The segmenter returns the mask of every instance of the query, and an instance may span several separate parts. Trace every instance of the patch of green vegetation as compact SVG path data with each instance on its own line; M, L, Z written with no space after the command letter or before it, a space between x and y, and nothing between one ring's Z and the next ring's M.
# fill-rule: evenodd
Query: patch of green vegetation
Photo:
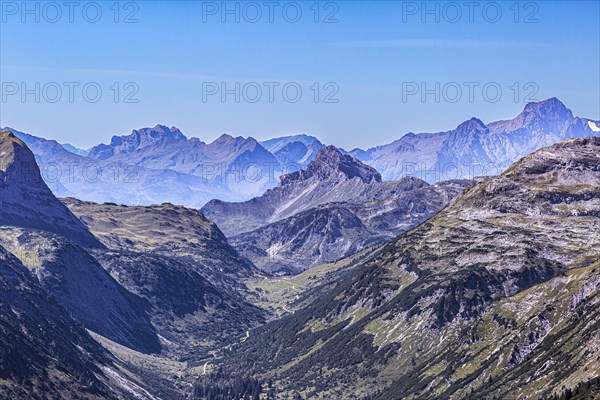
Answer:
M317 287L323 283L327 276L335 273L350 266L358 260L366 256L374 251L373 249L368 249L354 255L333 263L328 263L313 267L295 276L274 277L270 278L258 277L252 277L245 280L244 282L249 290L248 300L255 305L268 311L272 314L278 317L294 311L294 303L300 300L303 295L306 291Z

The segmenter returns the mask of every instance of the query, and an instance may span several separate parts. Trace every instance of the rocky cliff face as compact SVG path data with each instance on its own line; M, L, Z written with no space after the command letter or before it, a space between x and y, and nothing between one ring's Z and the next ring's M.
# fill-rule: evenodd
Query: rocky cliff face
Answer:
M249 232L232 237L231 242L240 252L251 259L260 268L272 273L297 273L313 266L338 260L356 253L364 248L380 244L402 233L415 227L441 210L456 196L475 182L466 180L445 182L432 185L415 178L405 178L399 181L381 183L363 196L344 202L329 203L315 207Z
M175 145L188 139L175 127L168 128L165 126L158 125L153 128L143 128L139 130L135 130L128 136L113 136L109 145L101 145L91 148L88 154L91 158L106 159L117 156L130 156L135 157L136 153L149 152Z
M255 261L256 265L267 272L279 274L294 274L313 266L347 257L367 247L382 243L386 236L380 235L366 227L357 216L341 204L329 203L297 214L284 220L273 223L246 234L231 238L231 243L244 255Z
M54 196L43 180L33 154L22 141L9 132L0 132L0 224L41 229L57 233L85 246L97 247L101 245L78 219L63 205Z
M306 169L294 172L281 177L279 186L266 192L264 195L242 203L229 203L217 200L213 200L202 208L202 212L219 226L228 237L252 230L270 223L287 218L299 212L307 210L326 203L346 201L365 195L381 182L381 177L374 169L355 160L347 155L342 155L333 145L320 150Z
M248 375L277 376L281 396L297 390L312 395L343 397L369 395L377 399L474 398L539 399L562 386L571 387L590 379L598 367L598 323L596 287L600 242L599 201L600 137L568 140L538 151L518 162L499 177L486 180L469 189L433 218L385 245L371 255L313 303L289 316L264 326L226 357L225 364Z
M372 168L330 146L320 150L306 169L282 176L278 187L253 200L243 203L210 202L201 211L216 222L227 233L233 235L232 244L265 271L277 273L296 273L321 263L332 262L389 239L413 228L445 207L452 198L475 182L467 180L460 180L431 185L417 178L409 177L394 182L382 182L379 174Z
M95 159L119 163L126 163L155 170L162 170L166 169L190 176L189 182L199 177L208 191L212 188L214 193L229 192L237 196L250 195L257 195L275 184L277 178L281 173L281 167L277 159L253 138L233 137L225 134L210 143L205 143L196 138L187 139L177 128L158 125L152 128L145 128L133 131L129 136L113 136L109 145L99 145L90 150L89 156Z

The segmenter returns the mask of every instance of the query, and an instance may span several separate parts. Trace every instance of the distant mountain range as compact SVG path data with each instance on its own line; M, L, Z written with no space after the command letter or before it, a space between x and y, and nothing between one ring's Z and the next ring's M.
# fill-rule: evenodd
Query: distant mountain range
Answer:
M95 162L108 169L132 151L140 163L151 162L143 148L187 141L175 129L161 128L115 140L111 151L94 150L95 158L69 153L61 144L22 134L34 150L12 132L0 132L0 386L1 398L132 399L280 398L429 399L586 399L600 392L598 376L600 311L600 137L568 139L533 152L496 176L429 183L411 175L387 182L375 168L332 146L309 149L317 142L303 143L305 151L289 152L290 140L267 144L282 159L313 158L303 169L280 176L278 185L245 202L210 201L200 210L167 203L141 207L55 197L41 175L53 165L38 166L35 157L68 162ZM169 183L156 181L167 177L193 177L192 173L140 167L145 180L136 190L154 183L169 190ZM257 145L246 142L245 152L264 154ZM294 276L271 276L260 271L298 273ZM189 168L177 153L170 153L181 168ZM95 182L109 191L109 178Z
M210 219L216 222L238 250L253 261L260 268L269 272L282 273L295 273L316 265L337 260L355 253L367 247L382 243L417 225L438 212L455 196L476 182L469 180L455 180L432 185L415 177L406 177L396 181L382 182L380 174L371 167L341 152L332 145L319 150L311 163L303 170L283 176L279 185L261 196L245 202L231 203L215 200L210 201L200 210Z
M390 144L374 147L365 151L359 149L349 152L353 156L377 169L385 180L393 180L408 175L413 175L429 182L434 182L458 178L468 178L485 175L498 175L514 162L538 149L565 139L600 135L600 124L596 121L572 116L572 112L555 97L541 102L527 104L522 112L515 119L492 122L486 125L476 117L464 122L455 129L449 131L434 133L408 134Z
M112 202L131 205L146 205L166 202L199 208L212 199L228 201L244 201L263 194L267 189L274 188L282 175L306 168L324 145L315 137L304 135L276 138L260 142L251 137L246 138L223 135L211 143L206 143L197 138L188 138L177 128L158 125L154 127L135 130L129 135L113 136L108 144L98 144L87 151L7 128L24 141L35 154L44 179L55 194L62 197L70 196L96 202ZM577 117L557 99L528 104L515 119L485 123L475 118L466 121L453 130L435 133L408 134L389 144L363 150L355 149L347 153L377 170L385 182L411 176L433 183L453 179L471 179L477 176L497 175L518 159L540 148L565 139L600 135L600 122Z
M152 387L171 399L173 388L157 376L146 377L146 381L135 375L135 367L115 358L90 337L91 333L138 354L168 355L182 360L193 356L204 356L211 349L243 335L248 330L265 322L266 313L246 300L242 294L246 287L239 280L258 274L258 270L231 247L216 225L205 218L198 210L167 204L150 207L132 207L85 202L70 198L59 201L43 181L33 154L24 142L11 132L0 132L0 293L2 344L0 351L0 392L3 398L108 398L153 398L142 387Z
M222 353L220 376L258 377L268 382L275 398L412 399L597 399L598 389L600 306L600 137L565 140L525 157L497 177L484 180L457 196L444 210L408 232L353 261L330 282L321 271L323 284L310 289L310 298L292 313L255 330L249 339ZM198 386L207 390L219 384L215 378L199 377Z

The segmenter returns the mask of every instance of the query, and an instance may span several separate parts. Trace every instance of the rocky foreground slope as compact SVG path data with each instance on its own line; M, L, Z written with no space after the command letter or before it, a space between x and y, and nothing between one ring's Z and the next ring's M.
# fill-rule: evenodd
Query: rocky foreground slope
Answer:
M130 207L107 204L102 205L70 199L63 201L76 212L76 216L50 192L42 179L32 153L23 142L11 133L3 133L0 137L1 160L3 164L0 192L3 204L0 214L0 245L18 258L42 287L75 319L89 330L123 346L141 353L163 354L183 358L205 353L214 347L243 335L246 330L264 322L265 313L245 300L242 293L245 288L241 280L253 275L257 270L249 261L239 256L216 226L197 211L169 204L149 207ZM29 175L20 174L28 166Z
M83 328L70 318L67 312L39 286L19 260L0 246L0 344L0 397L10 399L41 399L45 398L86 399L116 398L116 394L110 389L100 367L110 365L110 356L87 333Z
M280 396L299 395L303 398L448 399L480 398L495 399L542 399L600 375L598 293L600 250L600 138L585 138L565 141L536 152L518 162L501 175L470 188L436 216L382 247L341 278L334 289L325 291L316 301L295 313L258 329L248 340L224 354L223 367L230 374L274 380L273 391Z
M241 280L253 276L258 272L255 266L236 252L215 224L207 220L199 211L169 204L142 207L84 202L71 198L62 200L85 224L108 249L93 252L94 256L107 271L125 288L145 301L148 307L148 315L160 338L163 350L173 356L188 359L245 334L246 330L264 323L265 312L249 304L243 295L245 288Z

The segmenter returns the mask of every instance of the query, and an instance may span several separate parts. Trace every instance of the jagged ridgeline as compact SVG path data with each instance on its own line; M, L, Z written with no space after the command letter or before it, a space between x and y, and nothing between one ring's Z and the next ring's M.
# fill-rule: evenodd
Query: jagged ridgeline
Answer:
M500 176L486 180L467 190L436 216L385 245L353 269L331 291L323 291L313 304L255 330L247 340L223 352L222 366L225 375L272 381L277 398L402 399L519 399L564 398L567 388L571 396L581 383L594 382L600 369L600 138L570 139L540 150L520 160Z
M0 349L0 398L29 399L63 398L78 399L181 398L192 389L176 387L188 360L204 356L211 350L235 340L249 329L265 323L265 312L244 299L242 280L257 273L256 268L233 249L215 224L209 221L197 210L166 204L144 207L132 207L84 202L74 199L57 200L42 179L33 154L23 142L8 131L0 134L0 296L2 345Z
M316 137L301 135L275 138L260 142L251 137L233 137L225 134L207 144L203 141L201 132L196 133L201 137L186 137L177 127L157 126L133 130L129 135L115 135L105 144L98 144L88 151L7 128L26 143L34 153L40 166L49 172L42 175L56 196L74 197L99 203L108 202L131 205L148 205L169 202L199 209L212 199L240 202L262 195L267 189L277 186L280 175L306 168L324 146ZM429 133L408 133L390 143L365 149L352 149L348 154L375 169L384 181L398 180L407 176L413 176L431 183L455 179L469 179L482 175L497 175L520 158L538 149L565 139L598 136L600 132L600 122L576 116L556 98L527 104L519 115L511 119L485 123L474 117L446 131ZM229 229L223 225L224 232L229 236Z
M248 257L260 268L271 273L295 273L317 265L338 260L356 253L365 248L381 244L407 230L413 228L445 207L451 199L475 182L471 180L454 180L431 185L416 177L406 177L397 181L383 182L379 173L371 167L342 152L333 146L328 146L319 150L306 169L282 176L279 185L261 196L245 202L235 203L213 200L203 207L202 212L217 223L230 237L231 243L239 252Z

